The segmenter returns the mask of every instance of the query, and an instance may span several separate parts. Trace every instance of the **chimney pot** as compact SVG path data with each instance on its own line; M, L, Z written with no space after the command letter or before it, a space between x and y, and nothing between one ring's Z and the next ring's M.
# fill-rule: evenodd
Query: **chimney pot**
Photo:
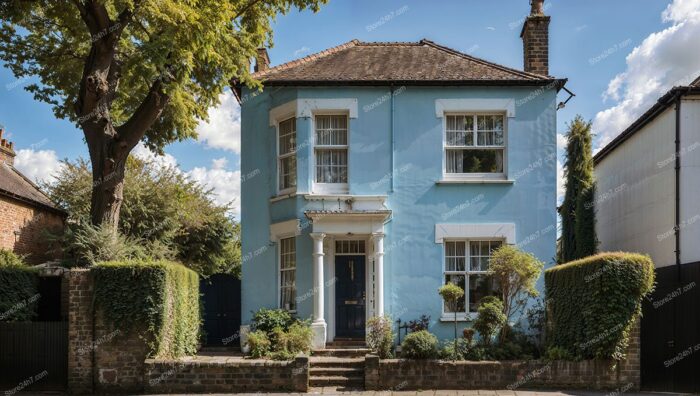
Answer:
M531 15L544 15L544 0L530 0L531 6Z
M257 52L255 68L254 69L255 72L264 71L268 69L270 64L270 59L266 48L258 48Z
M8 139L2 138L4 131L3 129L0 129L0 163L4 162L12 166L14 162L15 153L13 148L15 144L12 142L8 142Z

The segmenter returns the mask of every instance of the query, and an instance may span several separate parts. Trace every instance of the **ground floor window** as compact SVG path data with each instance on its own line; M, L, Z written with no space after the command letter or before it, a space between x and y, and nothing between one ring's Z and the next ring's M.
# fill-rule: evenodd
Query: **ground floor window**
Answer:
M296 284L295 279L296 271L296 258L295 237L280 239L279 243L280 281L280 308L291 311L296 311Z
M445 261L444 265L445 283L451 282L461 287L465 292L464 300L458 303L456 307L450 307L444 304L444 313L464 313L476 313L480 300L484 297L497 294L497 286L492 278L487 273L491 255L493 251L502 245L501 241L460 240L462 241L445 241Z

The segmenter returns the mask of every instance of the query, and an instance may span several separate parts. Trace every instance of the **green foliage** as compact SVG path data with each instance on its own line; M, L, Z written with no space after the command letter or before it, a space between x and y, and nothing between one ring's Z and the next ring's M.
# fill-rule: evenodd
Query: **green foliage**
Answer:
M96 307L110 325L124 332L134 331L149 345L149 356L173 358L196 353L199 339L200 323L199 277L196 273L177 263L164 261L128 261L100 263L92 269L95 279L95 299Z
M284 351L293 357L299 353L303 353L308 355L311 351L313 334L310 325L305 322L301 322L297 321L289 326L289 328L277 335L277 345L274 346L277 351Z
M586 183L582 184L580 194L576 197L575 216L576 254L576 258L583 258L597 253L598 242L595 230L595 224L596 220L595 213L595 198L596 184L591 180Z
M0 321L30 321L36 317L37 311L37 300L41 297L38 293L38 278L36 270L34 268L26 266L21 258L12 252L4 249L0 249L0 293Z
M471 345L467 340L463 339L458 340L453 342L444 342L438 353L440 359L457 361L458 360L464 360L469 350Z
M287 331L292 324L296 321L288 311L280 309L272 309L262 308L254 313L251 322L251 327L253 331L257 330L265 332L269 337L273 335L275 329L280 329L283 331Z
M478 309L478 314L473 326L476 331L480 334L481 340L485 345L489 345L493 336L500 327L506 324L507 319L503 311L504 310L503 303L496 297L492 296L488 296L481 299Z
M214 202L212 193L176 169L130 156L127 163L124 179L124 201L121 208L119 230L123 235L115 237L108 226L100 227L91 226L89 221L90 209L90 190L93 183L89 164L85 160L65 161L62 170L57 173L55 181L43 186L51 198L70 213L68 230L57 241L58 246L65 249L65 255L77 261L79 265L89 265L101 261L140 259L170 259L179 261L201 274L228 273L240 276L240 227L230 215L230 205L218 205Z
M450 307L450 310L454 312L454 336L455 348L457 341L457 306L459 301L464 295L464 290L459 286L453 283L449 282L438 289L438 292L448 307Z
M434 335L425 330L409 333L401 344L401 356L410 359L428 359L436 357L438 354L438 340Z
M248 335L247 344L250 349L249 353L251 357L256 358L262 358L267 356L271 349L271 343L266 333L260 330L256 330L249 333Z
M595 222L594 199L594 166L592 156L592 147L591 122L587 122L578 114L568 126L566 156L564 168L565 186L566 191L560 211L562 223L561 245L558 260L561 263L581 258L595 253L597 249L597 241L594 228Z
M503 307L503 312L508 320L524 309L530 297L536 297L539 293L536 287L536 282L542 271L544 264L533 255L522 251L514 245L503 245L494 252L490 260L489 270L501 291ZM503 326L502 336L506 336L508 326Z
M24 261L22 257L9 250L5 249L0 249L0 268L7 267L26 267L26 263Z
M570 351L562 347L553 346L546 349L544 358L551 361L554 360L572 360L575 358Z
M545 270L546 297L548 302L548 316L547 341L550 346L565 350L579 358L623 358L629 341L628 337L632 324L640 316L642 299L652 291L654 283L654 264L648 256L639 254L616 252L618 253L603 253Z
M387 359L392 357L392 347L394 343L394 334L392 328L392 324L391 319L387 316L382 317L373 317L367 320L366 325L366 341L369 348L372 352L376 354L382 359Z

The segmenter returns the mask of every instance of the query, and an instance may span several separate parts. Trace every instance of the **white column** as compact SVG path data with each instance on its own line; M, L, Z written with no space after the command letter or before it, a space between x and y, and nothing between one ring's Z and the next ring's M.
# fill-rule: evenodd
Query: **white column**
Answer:
M326 323L324 319L324 264L323 241L326 234L320 233L310 233L313 240L313 321L311 325L313 333L312 347L315 349L324 349L326 342Z
M375 260L375 286L376 316L380 317L384 315L384 278L383 274L384 258L384 251L383 242L385 234L383 233L374 233L373 237Z

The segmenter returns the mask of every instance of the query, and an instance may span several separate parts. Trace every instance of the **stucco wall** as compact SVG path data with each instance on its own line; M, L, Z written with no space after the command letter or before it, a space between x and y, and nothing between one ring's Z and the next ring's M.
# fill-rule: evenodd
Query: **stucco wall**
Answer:
M554 89L538 91L534 88L468 88L398 87L394 100L394 154L393 191L391 184L391 102L388 88L274 88L255 96L245 91L242 109L242 240L243 246L242 321L248 324L252 312L261 307L277 307L277 264L275 244L270 241L269 224L298 217L302 223L302 234L297 237L297 295L301 296L312 290L311 257L312 243L303 213L308 202L300 195L272 203L268 199L275 195L275 129L269 126L269 110L296 98L358 98L358 117L350 119L349 180L351 194L388 195L387 205L393 212L392 218L385 226L385 311L396 319L411 320L428 313L435 320L440 318L441 302L436 290L443 282L443 244L435 244L435 223L515 223L516 239L526 251L532 252L549 266L555 255L556 223L556 114ZM508 118L508 179L516 179L513 184L464 184L452 185L436 184L442 174L442 119L436 117L435 100L448 98L511 99L515 101L515 118ZM305 193L311 188L312 145L307 143L312 135L310 118L298 118L297 122L298 150L298 194ZM430 329L443 339L451 336L451 324L438 322ZM298 315L305 318L312 314L312 298L299 300ZM331 305L326 292L326 308Z

